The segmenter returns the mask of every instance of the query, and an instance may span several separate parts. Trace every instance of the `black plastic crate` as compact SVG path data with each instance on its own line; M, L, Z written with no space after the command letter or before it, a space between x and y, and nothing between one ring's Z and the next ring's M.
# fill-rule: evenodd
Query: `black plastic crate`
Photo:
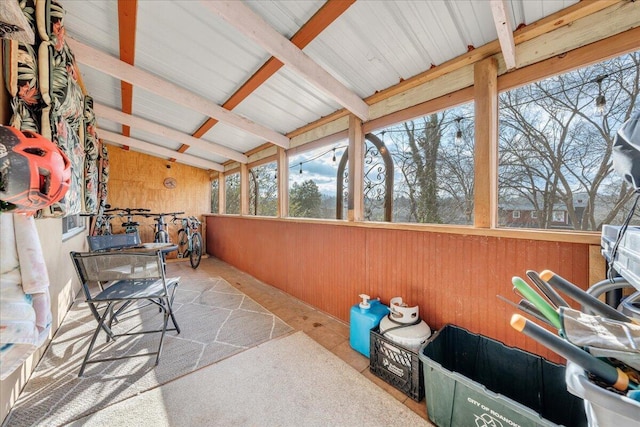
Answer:
M386 338L379 333L379 326L370 331L370 371L375 375L381 378L414 400L418 402L422 401L424 397L424 380L422 362L419 357L417 351L412 351L401 345Z

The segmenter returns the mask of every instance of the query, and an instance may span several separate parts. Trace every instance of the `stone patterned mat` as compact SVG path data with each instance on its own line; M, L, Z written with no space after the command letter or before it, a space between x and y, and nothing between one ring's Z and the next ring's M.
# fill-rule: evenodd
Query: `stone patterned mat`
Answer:
M78 378L78 373L96 323L82 297L76 300L21 395L3 424L5 426L56 426L63 425L113 404L180 377L291 331L291 327L263 307L221 278L181 279L174 303L175 316L182 332L167 331L159 366L154 366L155 356L126 359L87 365L83 378ZM115 342L105 343L105 333L100 334L92 357L107 357L111 354L133 354L154 351L158 346L159 333L120 338ZM142 304L119 317L120 321L114 329L119 333L125 330L134 331L145 325L161 325L161 315L155 306Z

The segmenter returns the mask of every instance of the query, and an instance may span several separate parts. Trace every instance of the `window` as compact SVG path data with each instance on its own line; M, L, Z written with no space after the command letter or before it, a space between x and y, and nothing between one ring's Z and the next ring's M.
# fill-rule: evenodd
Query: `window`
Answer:
M512 212L512 217L515 219L519 219L520 217L520 211L518 210Z
M344 174L338 178L338 168L340 163L346 162L346 157L342 160L348 146L346 140L335 144L308 151L290 158L289 163L289 216L294 217L319 218L336 219L336 208L338 201L337 195L338 187L338 179L342 179L344 184ZM342 185L346 192L349 185Z
M226 201L225 212L227 214L240 214L240 173L235 173L225 176L225 191L226 189L225 197Z
M533 219L537 219L538 217L538 215L536 211L531 211L530 214L530 218Z
M249 171L249 215L272 216L277 216L278 207L277 162L273 162L252 168Z
M217 178L211 181L211 212L214 213L219 213L219 178Z
M70 215L62 218L62 234L63 240L71 237L83 231L86 227L84 218L79 215Z
M499 143L498 190L499 204L506 213L515 206L528 206L539 214L539 220L528 223L518 223L517 227L555 228L560 224L569 229L589 231L599 230L606 223L621 223L631 207L632 191L610 167L613 138L620 127L638 107L633 104L640 94L639 80L640 51L543 80L502 93L499 100ZM509 226L507 217L499 216L499 226Z
M374 132L373 136L379 139L391 155L393 172L393 197L388 201L392 204L391 215L393 222L457 224L468 225L473 223L474 149L474 112L472 102L463 105L399 124ZM373 194L378 197L382 190L378 184L386 169L378 150L367 158L370 164L365 164L365 172L369 171L365 180L365 193L377 187ZM367 205L367 198L365 194L365 208L367 219L381 220L381 216L374 209ZM371 150L368 144L367 153Z

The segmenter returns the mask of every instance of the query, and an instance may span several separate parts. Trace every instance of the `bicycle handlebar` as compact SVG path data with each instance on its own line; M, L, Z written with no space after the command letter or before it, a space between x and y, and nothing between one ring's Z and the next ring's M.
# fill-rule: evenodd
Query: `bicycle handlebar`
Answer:
M154 217L175 216L182 214L184 214L184 212L172 212L170 213L154 213L142 214L146 217Z
M201 223L202 222L195 217L196 216L182 217L178 217L174 216L174 218L170 221L174 224L176 223L175 222L179 220L187 223L187 227L193 228L197 228Z

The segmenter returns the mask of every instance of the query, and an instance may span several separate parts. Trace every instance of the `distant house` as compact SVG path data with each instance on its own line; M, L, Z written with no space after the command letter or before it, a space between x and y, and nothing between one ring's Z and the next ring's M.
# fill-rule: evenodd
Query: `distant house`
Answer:
M504 227L523 228L571 229L575 228L573 222L569 216L567 207L564 202L558 202L554 204L550 222L547 227L542 227L541 216L545 213L536 210L532 202L524 198L517 198L500 203L498 211L499 219L499 225ZM574 195L574 209L579 220L581 219L588 200L585 194ZM542 206L542 202L538 205Z

